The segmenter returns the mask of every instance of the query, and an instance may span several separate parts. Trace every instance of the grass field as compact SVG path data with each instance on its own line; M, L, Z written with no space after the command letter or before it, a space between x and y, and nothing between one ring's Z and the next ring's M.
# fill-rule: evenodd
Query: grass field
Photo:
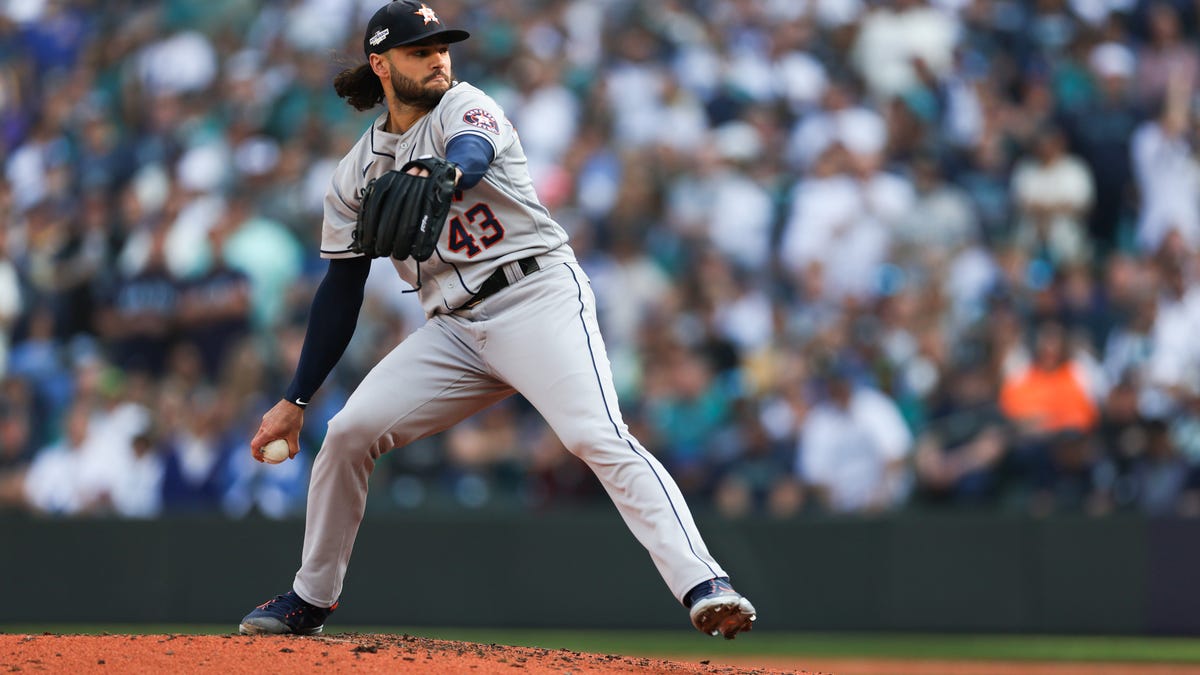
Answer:
M708 640L689 631L603 631L428 628L362 626L340 626L328 633L406 633L423 637L590 652L682 658L701 658L718 653L727 656L760 656L1029 661L1168 663L1200 664L1200 638L1162 638L1127 636L1048 636L905 634L861 634L759 631L731 641ZM0 633L113 634L228 634L233 628L225 625L0 625Z

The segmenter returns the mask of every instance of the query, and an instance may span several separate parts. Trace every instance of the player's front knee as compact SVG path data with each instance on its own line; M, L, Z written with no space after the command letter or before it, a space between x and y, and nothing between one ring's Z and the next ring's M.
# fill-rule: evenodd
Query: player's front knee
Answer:
M587 449L581 446L564 444L565 449L572 455L586 462L588 455Z
M357 422L352 418L341 415L337 415L329 421L325 440L322 449L322 453L331 453L357 460L367 453L377 458L383 451L379 448L383 444L377 431Z
M559 436L560 444L571 454L582 459L595 452L595 444L594 439L589 439L585 437L572 438L568 437Z
M591 465L617 465L637 458L630 446L622 442L617 444L600 442L593 438L584 438L575 439L563 439L563 445L568 452Z

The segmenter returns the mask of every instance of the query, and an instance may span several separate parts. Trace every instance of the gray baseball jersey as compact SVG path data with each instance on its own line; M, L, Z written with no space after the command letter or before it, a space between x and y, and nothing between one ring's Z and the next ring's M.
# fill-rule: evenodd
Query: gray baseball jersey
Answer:
M445 156L447 142L463 133L484 137L493 147L495 158L480 184L456 197L434 256L424 263L392 260L402 278L417 290L426 315L456 310L472 297L486 278L501 264L537 255L547 264L574 260L565 232L538 201L526 165L526 158L514 128L494 100L470 84L460 82L448 90L437 107L400 136L382 130L387 120L386 111L376 119L338 166L325 200L321 255L326 258L351 257L352 235L363 189L372 178L399 168L412 159L426 155Z
M417 289L429 320L390 352L369 372L331 422L314 464L309 490L303 561L292 588L307 601L327 608L338 599L365 504L370 471L381 454L438 432L515 392L522 393L547 421L569 451L583 459L596 474L634 535L647 549L669 588L680 600L697 584L726 574L708 552L677 486L658 460L635 439L622 419L587 277L576 262L565 233L536 199L518 136L497 104L477 89L459 82L445 94L438 105L401 136L381 131L387 114L377 119L338 166L326 201L321 255L328 258L348 257L361 191L370 179L425 154L444 156L447 141L460 134L477 134L492 143L496 156L481 182L456 199L434 257L423 263L395 262L399 274ZM494 271L503 268L508 286L475 303L471 300Z

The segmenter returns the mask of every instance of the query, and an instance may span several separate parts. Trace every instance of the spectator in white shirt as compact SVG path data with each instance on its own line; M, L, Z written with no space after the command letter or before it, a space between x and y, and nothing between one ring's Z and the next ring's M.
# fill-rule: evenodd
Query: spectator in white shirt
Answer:
M1131 144L1135 180L1141 199L1137 229L1137 241L1142 250L1148 252L1158 251L1170 240L1176 246L1195 251L1200 243L1200 166L1188 133L1190 101L1190 85L1179 83L1170 88L1157 118L1143 123L1134 134Z
M796 471L829 511L842 513L885 511L899 506L907 495L911 482L907 459L913 447L913 437L894 401L878 390L855 384L845 365L832 365L825 378L826 398L812 409L801 429Z
M76 404L65 414L63 436L60 441L43 449L36 455L24 477L24 493L25 505L33 511L55 515L74 515L94 510L100 506L99 496L86 486L88 482L85 466L86 445L88 440L90 410L85 404Z
M945 75L952 68L954 50L959 39L960 25L955 15L931 6L923 0L897 0L896 2L880 3L863 19L850 58L875 97L882 100L899 95L927 84L927 77Z
M720 160L707 177L706 202L706 223L709 241L728 258L745 269L761 269L768 266L772 248L771 239L775 218L775 206L770 189L770 176L754 171L766 148L762 138L750 123L738 121L727 123L712 133L712 142Z
M530 57L518 61L514 69L518 77L518 99L513 107L519 112L514 118L514 124L520 129L522 142L531 170L544 170L559 164L576 135L579 121L579 101L561 82L561 69L557 64L543 61Z
M795 186L791 212L786 223L781 246L781 262L797 280L811 271L813 266L820 268L827 299L871 299L878 291L879 266L887 259L896 223L912 208L916 194L908 179L882 170L882 138L868 142L851 134L844 143L831 146L819 156L811 172Z
M140 434L132 439L132 455L125 469L117 478L114 483L111 496L113 509L117 515L129 518L153 518L160 515L162 504L162 484L164 469L164 461L152 438L146 434Z
M1090 258L1091 251L1086 234L1086 219L1094 199L1093 179L1085 163L1067 152L1066 140L1061 130L1054 127L1045 127L1034 138L1032 156L1019 161L1013 175L1012 184L1013 196L1019 216L1017 242L1022 248L1044 254L1054 263L1084 262Z
M1144 365L1145 388L1140 401L1143 413L1150 417L1163 417L1174 413L1179 405L1189 397L1197 395L1200 391L1200 350L1195 337L1200 333L1200 288L1189 275L1183 264L1178 262L1163 262L1160 268L1160 292L1153 316L1153 326L1150 332L1151 351Z

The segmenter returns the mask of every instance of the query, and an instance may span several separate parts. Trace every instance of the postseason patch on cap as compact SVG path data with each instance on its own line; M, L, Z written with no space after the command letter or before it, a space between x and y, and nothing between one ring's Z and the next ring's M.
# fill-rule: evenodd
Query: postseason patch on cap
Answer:
M368 41L371 46L378 46L382 41L386 39L390 32L388 28L384 28L375 32L375 33Z
M468 111L464 114L463 120L467 123L495 134L499 135L499 129L498 124L493 116L485 110L480 108L475 108Z

